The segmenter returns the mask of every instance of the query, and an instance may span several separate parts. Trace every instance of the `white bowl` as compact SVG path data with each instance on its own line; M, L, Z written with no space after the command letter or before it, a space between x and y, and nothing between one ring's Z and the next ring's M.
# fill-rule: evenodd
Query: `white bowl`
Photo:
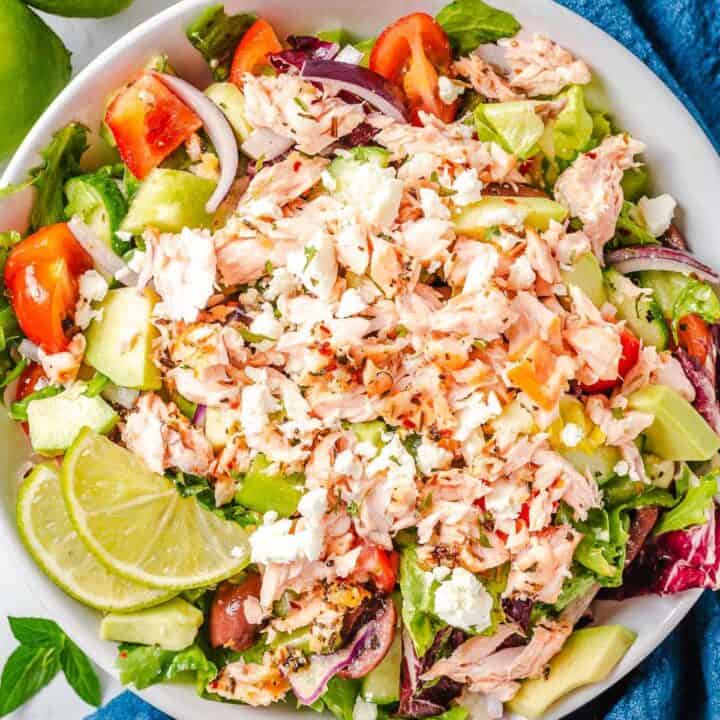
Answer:
M720 268L720 231L716 222L717 191L720 186L720 159L690 114L651 71L608 35L573 13L548 0L493 0L493 4L513 12L527 29L545 32L588 62L599 79L596 95L606 100L619 125L648 143L647 157L659 190L675 195L682 209L683 227L695 251L707 263ZM167 52L180 75L199 84L210 80L204 62L185 39L184 29L209 0L185 0L140 25L92 62L55 101L31 131L4 174L0 186L22 180L53 133L72 119L98 129L105 98L158 52ZM88 654L113 675L117 647L97 639L98 614L73 601L48 581L24 550L15 527L15 504L18 470L29 454L23 434L0 411L0 543L5 553L16 558L17 575L35 595L44 599L49 612ZM434 13L446 2L435 0L225 0L227 11L259 10L283 34L343 26L368 37L401 15L422 9ZM548 720L556 720L594 698L633 668L665 638L698 599L699 590L674 596L637 598L623 603L597 603L598 622L622 623L638 632L638 639L620 664L604 683L584 688L567 697L547 715ZM217 720L230 720L242 717L260 720L270 712L289 719L296 713L289 706L261 709L225 704L210 704L198 698L190 686L156 686L141 693L150 702L179 720L198 720L210 715ZM26 226L29 198L27 194L0 203L0 229L22 229Z

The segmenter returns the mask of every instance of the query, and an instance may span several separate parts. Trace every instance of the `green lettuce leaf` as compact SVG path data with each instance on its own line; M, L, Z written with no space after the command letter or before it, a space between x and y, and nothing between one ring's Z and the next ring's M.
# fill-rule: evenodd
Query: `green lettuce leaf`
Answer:
M186 30L186 35L190 42L204 58L210 67L215 80L223 81L228 78L234 51L241 38L257 18L254 14L246 13L235 15L226 15L223 4L218 4L207 8L196 18Z
M683 499L674 507L664 513L657 524L654 533L658 535L675 530L681 530L693 525L701 525L707 522L709 509L713 506L715 496L718 492L718 478L720 471L714 471L703 477L698 484L688 487Z
M688 277L686 285L679 294L673 305L673 327L675 328L680 319L689 314L696 314L708 323L712 324L720 321L720 300L712 287L708 284Z
M437 16L437 21L445 30L456 53L463 55L467 54L476 49L480 44L494 42L502 38L515 36L521 28L520 24L512 14L493 7L480 0L455 0L441 10Z
M353 720L353 709L360 690L360 680L345 679L335 676L329 681L325 692L318 701L334 715L339 720Z
M575 159L579 153L588 150L593 144L593 133L594 125L592 117L586 108L583 88L575 84L557 97L566 99L566 104L553 123L553 143L555 155L561 159L571 161Z
M416 548L413 544L402 549L400 565L400 590L402 597L402 616L405 627L408 631L413 642L418 656L423 656L431 646L437 632L444 624L433 615L434 599L434 583L430 574L423 571L418 565Z
M636 205L626 200L623 203L621 211L617 221L615 235L612 241L612 245L616 247L621 247L633 245L639 245L658 244L659 242L647 229L640 213Z
M648 195L650 183L650 174L646 164L641 166L628 169L624 172L621 184L625 200L636 203L642 197Z
M129 644L122 644L119 648L118 665L120 672L120 679L123 684L133 684L136 689L142 689L161 682L176 680L195 681L198 694L203 694L207 685L217 674L217 669L197 644L179 652L164 650L157 646L149 646Z
M78 122L71 122L53 135L51 142L41 153L43 164L30 170L28 179L22 183L0 189L0 199L30 186L35 186L37 192L31 215L31 229L33 230L65 220L65 210L64 187L67 180L81 173L80 160L88 146L87 139L88 128Z

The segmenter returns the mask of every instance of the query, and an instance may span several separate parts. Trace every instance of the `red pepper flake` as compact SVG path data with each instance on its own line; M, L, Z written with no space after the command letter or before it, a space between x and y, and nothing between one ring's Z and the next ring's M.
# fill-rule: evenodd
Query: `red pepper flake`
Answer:
M530 170L531 169L533 164L531 160L526 160L520 164L519 169L522 175L523 174L527 174Z
M530 526L529 525L529 518L530 506L529 502L525 502L522 506L519 514L519 518L525 521L526 525Z
M299 160L295 162L293 166L293 170L294 172L298 172L300 169L302 165L302 164Z
M496 534L500 540L504 543L507 543L508 535L504 532L500 530L496 530Z
M588 152L587 155L590 159L594 159L593 160L597 158L597 153L593 152Z
M408 429L415 429L417 424L408 418L406 418L402 420L402 422L403 426Z
M120 658L124 659L127 658L128 654L127 651L121 651L119 654Z
M328 342L324 342L319 346L318 350L321 354L327 356L331 356L334 354L332 348Z

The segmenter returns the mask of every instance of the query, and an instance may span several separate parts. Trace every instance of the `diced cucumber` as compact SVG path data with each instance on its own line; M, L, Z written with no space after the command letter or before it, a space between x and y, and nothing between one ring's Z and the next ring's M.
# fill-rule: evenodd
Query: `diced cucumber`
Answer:
M389 154L385 149L368 146L355 148L351 151L351 157L338 157L334 158L328 169L335 181L335 186L332 190L333 194L341 195L351 195L357 192L358 188L361 184L358 173L362 171L362 163L372 163L382 168L387 167L389 159Z
M392 644L386 655L378 666L362 678L361 693L365 700L381 705L389 704L399 701L401 668L402 662L402 647L401 634L397 629Z
M310 626L305 626L290 632L277 632L270 644L271 649L284 648L290 648L297 649L305 653L310 653L311 630Z
M588 252L576 260L569 270L561 270L561 276L564 283L568 285L574 285L580 288L584 293L597 307L601 307L607 300L601 267L594 253Z
M384 444L382 440L382 436L388 429L387 425L381 420L364 422L351 424L350 428L354 433L360 442L367 442L372 444L381 449Z
M641 287L652 288L664 316L670 321L673 317L673 311L676 300L691 280L690 276L677 272L657 270L643 271L636 274L637 282Z
M638 295L637 288L629 278L612 269L607 269L604 274L605 286L609 300L617 309L619 318L626 321L629 329L647 345L653 345L660 351L667 347L669 339L669 329L661 308L656 298L655 293Z
M107 245L114 248L115 232L119 230L128 209L127 202L116 182L109 175L99 173L91 175L85 175L73 178L66 183L65 190L68 202L65 210L67 217L80 216L83 221L92 228L96 235Z
M618 449L614 447L604 445L597 448L590 453L577 448L569 448L563 449L559 452L581 473L589 472L598 484L602 485L615 475L614 467L621 459Z
M523 221L535 229L543 231L547 229L551 220L564 221L568 214L568 210L558 203L548 198L538 197L514 197L486 196L477 202L467 206L454 215L454 225L457 233L485 239L487 229L499 225L511 225L519 221Z
M284 517L292 515L297 509L298 504L304 490L304 476L300 473L295 473L287 476L272 470L273 463L261 453L254 458L250 468L240 482L235 497L237 503L251 510L263 513L273 511Z
M254 130L246 118L245 109L245 100L242 92L234 83L224 82L211 84L205 91L206 96L212 100L223 112L240 142L244 142Z
M205 228L211 225L213 216L207 212L205 207L216 186L216 182L185 171L159 168L152 171L140 187L131 204L129 211L122 224L121 230L138 235L150 226L162 232L177 233L184 228Z
M206 412L205 429L205 434L208 440L214 449L220 449L224 447L228 441L233 429L240 426L240 410L227 407L208 407Z
M62 454L73 442L83 427L89 427L99 433L104 434L108 433L115 427L119 418L110 405L99 396L88 397L82 393L85 385L79 385L52 397L34 400L28 404L27 410L30 440L34 450L42 455L53 456Z
M477 133L480 140L491 141L498 141L509 152L514 154L522 160L536 153L538 149L537 144L543 134L545 129L543 121L537 113L537 102L524 100L478 105L474 111L474 115Z
M148 290L140 295L134 287L110 290L100 305L102 316L91 323L86 335L87 339L86 362L121 387L144 390L157 390L162 384L160 371L152 362L152 343L159 334L152 322L151 315L158 297Z

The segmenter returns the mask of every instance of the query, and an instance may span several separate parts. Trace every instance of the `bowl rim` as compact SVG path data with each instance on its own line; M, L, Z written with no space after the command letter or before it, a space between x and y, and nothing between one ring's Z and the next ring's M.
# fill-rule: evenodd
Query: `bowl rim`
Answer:
M193 10L198 10L213 4L213 0L181 0L175 4L147 18L115 41L82 69L50 104L33 126L13 155L0 179L0 187L20 181L37 160L39 144L59 127L60 118L55 118L56 112L81 94L87 81L98 74L126 50L146 36L155 33L162 25ZM544 5L553 7L555 12L578 25L578 29L603 36L608 46L608 54L623 56L624 60L634 65L636 72L641 73L652 87L653 92L660 93L662 105L672 105L674 112L682 114L688 126L698 135L720 171L720 158L704 128L659 76L638 57L600 27L555 0L539 0L539 13ZM631 671L665 640L698 600L703 591L696 589L674 595L675 602L652 641L644 643L642 652L630 662L623 665L620 672L615 671L604 681L572 692L562 703L562 717L594 699ZM174 716L177 720L197 717L183 703L178 693L167 683L140 690L128 689L141 696L156 707ZM68 616L60 603L43 596L40 601L63 625L71 629L72 634L81 639L87 635L87 623ZM21 580L29 590L40 586L46 579L38 566L29 558L35 572L21 574ZM97 655L91 651L88 655L112 677L119 678L117 668L97 659ZM17 531L13 524L0 517L0 533L10 532L21 548Z

